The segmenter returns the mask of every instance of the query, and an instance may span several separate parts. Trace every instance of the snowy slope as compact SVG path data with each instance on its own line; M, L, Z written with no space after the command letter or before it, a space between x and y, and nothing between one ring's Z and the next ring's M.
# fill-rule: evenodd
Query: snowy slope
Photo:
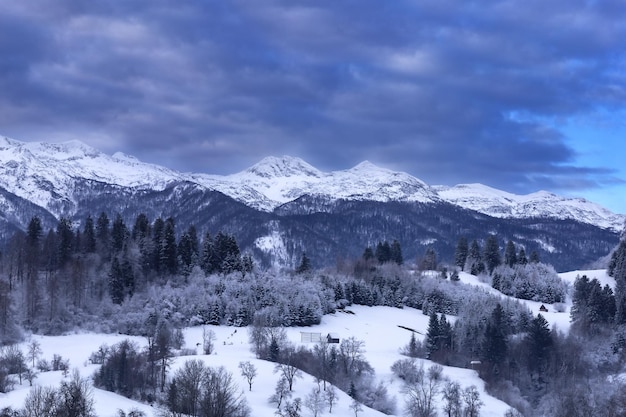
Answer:
M76 140L58 144L18 141L0 137L0 186L12 193L50 211L59 217L66 202L77 204L73 195L77 182L86 180L139 189L161 190L174 181L193 182L207 189L219 191L255 209L270 212L281 205L307 195L333 200L340 199L384 202L397 201L431 203L446 201L455 205L499 218L519 218L538 217L562 219L572 219L617 231L623 230L626 218L583 199L561 197L543 191L523 196L516 195L478 184L447 186L431 186L408 174L378 167L366 161L348 170L322 172L299 158L287 156L266 158L250 168L235 174L224 176L195 173L181 173L159 166L141 162L131 156L119 153L109 156Z
M412 327L425 335L429 319L419 310L404 308L354 306L349 309L355 314L337 313L325 316L320 325L303 328L286 328L290 343L312 348L312 344L301 342L300 332L338 333L341 338L354 337L365 342L365 356L374 369L378 380L388 387L389 395L397 400L396 416L404 416L404 398L401 381L391 373L390 367L395 361L404 358L398 351L410 340L410 332L397 326ZM250 348L246 329L222 326L206 326L216 332L215 354L179 357L172 363L170 374L181 367L187 359L200 359L210 366L216 367L223 366L233 375L233 379L245 395L254 417L273 417L277 408L267 400L273 393L278 377L273 371L274 367L272 363L256 359ZM86 334L53 337L36 335L32 337L40 342L44 358L50 360L53 354L59 354L70 360L70 367L78 369L83 377L90 377L98 367L87 363L88 356L103 343L111 345L126 337L120 335ZM443 367L445 376L459 383L463 388L474 384L478 389L484 405L480 412L483 417L501 417L509 407L503 402L488 395L484 389L484 383L473 370L449 367ZM94 389L95 410L99 417L114 417L118 408L127 412L133 408L142 409L149 417L156 416L156 409L146 404L136 402L106 391ZM30 389L27 381L8 393L0 395L0 409L10 406L20 409ZM304 398L317 386L313 377L305 374L302 379L295 380L293 398ZM250 361L258 369L258 375L253 382L252 391L248 391L245 379L240 375L238 364L242 361ZM351 400L345 393L339 391L339 399L330 415L326 410L325 415L347 416L354 415L349 407ZM60 372L39 373L34 385L58 386L63 377ZM202 328L194 327L184 330L186 347L193 349L202 339ZM383 413L364 407L361 417L383 417ZM141 347L146 345L145 339L132 337ZM433 362L418 359L427 369ZM443 403L439 395L437 399L439 412ZM311 415L308 409L302 409L302 416ZM26 353L26 342L19 347Z

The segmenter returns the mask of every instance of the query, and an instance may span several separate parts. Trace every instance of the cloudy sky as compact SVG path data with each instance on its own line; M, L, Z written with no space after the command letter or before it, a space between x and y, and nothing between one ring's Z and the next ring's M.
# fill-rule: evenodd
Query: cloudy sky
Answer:
M0 134L24 141L60 141L78 139L107 153L119 151L178 170L222 174L238 172L268 155L297 155L322 170L347 169L366 159L384 167L408 172L431 184L481 183L520 194L543 189L567 195L582 196L626 214L626 3L622 0L525 0L521 1L381 0L199 0L195 1L133 0L117 1L33 0L0 2Z

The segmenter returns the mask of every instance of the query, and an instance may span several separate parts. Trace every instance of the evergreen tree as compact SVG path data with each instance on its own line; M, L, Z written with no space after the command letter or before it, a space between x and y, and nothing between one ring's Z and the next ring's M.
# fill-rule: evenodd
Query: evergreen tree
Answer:
M491 274L495 268L501 264L501 260L500 251L497 239L495 235L489 235L486 241L484 249L484 253L483 257L487 271Z
M298 274L303 274L310 271L311 269L310 261L305 252L303 252L300 263L298 266L294 271Z
M420 269L427 271L430 270L436 270L437 268L437 259L436 254L433 248L429 246L426 250L420 266Z
M469 271L470 274L475 275L479 275L485 271L485 266L482 260L481 251L480 247L477 241L473 240L470 246L467 259L466 264L465 270Z
M504 264L510 267L513 267L518 262L517 259L515 246L511 239L509 240L506 245L505 249L504 258Z
M427 333L426 338L426 342L427 358L430 359L434 353L438 351L439 347L439 340L441 335L439 321L437 313L433 311L429 317L429 321Z
M530 255L529 262L530 263L540 263L540 260L538 252L535 250L533 250Z
M164 220L159 216L154 222L152 228L152 261L151 263L155 271L159 273L163 271L165 268L163 264L162 250L163 238L165 226Z
M362 257L365 261L369 261L374 259L375 257L374 252L370 246L366 247L362 256Z
M92 217L88 216L86 219L83 230L82 241L82 248L83 252L88 253L94 253L96 249L96 238L94 224Z
M499 302L492 312L485 329L484 340L482 348L482 358L495 366L500 365L506 357L508 348L507 343L504 320L505 314L504 310Z
M116 256L112 258L111 265L109 275L109 284L108 284L111 301L115 304L121 304L124 299L124 294L123 273L119 261Z
M607 271L608 275L614 277L615 275L615 271L619 264L623 264L624 260L626 257L626 240L621 240L617 248L613 251L608 267Z
M403 257L400 243L396 240L394 240L391 245L390 250L390 260L395 263L399 265L403 265Z
M206 232L203 241L202 246L202 250L200 266L204 270L206 274L210 274L216 272L214 268L217 263L215 253L214 246L214 242L209 232Z
M468 243L467 239L463 236L458 239L457 245L455 251L455 265L459 267L463 272L465 265L468 255Z
M40 312L40 289L38 283L38 275L41 262L41 237L43 231L41 221L38 217L33 217L28 224L24 257L24 263L26 267L25 295L26 324L31 325Z
M131 236L134 241L139 242L150 238L151 230L150 223L148 218L146 214L140 213L137 217L133 226Z
M59 268L63 267L69 260L73 252L74 235L70 220L63 217L58 222L56 234L57 236L57 264Z
M383 264L388 262L391 261L391 248L388 242L384 241L385 242L378 242L375 253L376 259L378 260L379 264Z
M103 256L108 257L108 253L110 248L110 236L109 225L110 221L106 213L102 212L99 216L96 223L96 241L98 249Z
M540 313L536 318L531 321L529 328L527 337L528 349L528 365L531 370L540 371L547 363L550 353L550 349L553 344L552 337L548 322L546 320Z
M111 232L111 248L114 253L119 253L126 247L126 243L129 236L128 230L120 214L118 213L112 225Z
M177 248L176 241L174 220L171 217L166 220L163 233L161 246L160 259L160 263L163 267L163 271L173 275L177 273Z
M522 246L517 257L517 263L521 265L526 265L528 262L524 248Z

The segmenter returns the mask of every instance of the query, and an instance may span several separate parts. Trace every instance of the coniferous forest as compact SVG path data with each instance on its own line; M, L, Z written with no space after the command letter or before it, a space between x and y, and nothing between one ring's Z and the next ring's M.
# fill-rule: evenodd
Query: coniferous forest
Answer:
M397 413L397 407L381 385L369 378L372 369L360 353L364 347L357 338L349 338L336 347L321 343L310 349L292 347L285 342L284 327L319 325L323 315L355 305L419 308L430 319L423 343L411 337L397 343L407 359L394 364L393 373L414 385L438 382L437 369L415 369L411 358L427 358L442 365L466 368L475 362L489 393L511 405L510 415L617 416L626 414L626 386L616 381L607 385L607 377L620 373L626 363L626 244L623 240L610 256L608 272L616 281L614 289L586 276L579 276L571 289L535 252L526 254L524 248L501 236L487 235L481 241L459 238L453 259L440 259L432 247L419 254L405 254L397 239L364 246L361 258L340 260L335 267L317 269L305 252L293 269L262 269L249 254L241 252L235 236L217 231L199 236L193 226L178 234L175 219L149 218L143 214L127 225L119 215L110 219L105 213L85 219L78 227L62 218L54 228L45 231L39 218L32 218L26 230L16 232L2 251L0 261L0 341L4 347L0 356L0 392L10 390L12 376L27 377L26 359L10 348L28 333L60 334L78 329L147 337L147 350L126 342L93 353L93 362L103 365L93 380L97 386L145 401L158 401L173 415L205 415L200 410L212 403L212 393L230 390L230 375L193 362L169 376L167 367L175 349L181 349L181 328L206 324L248 328L256 357L273 361L287 384L292 384L299 371L306 372L385 413ZM571 296L571 329L567 332L550 326L544 317L513 298L543 302L558 308ZM202 375L204 402L190 402L182 388L194 376ZM461 283L458 275L469 272L510 299ZM249 415L244 404L233 400L226 415ZM80 391L82 382L78 376L58 390ZM438 389L446 395L459 395L457 386L440 384ZM410 416L436 415L419 407L408 412ZM275 401L280 412L284 392L277 387ZM204 338L204 352L211 352L211 334ZM52 364L40 364L63 369L61 356ZM242 371L251 375L254 370L242 363ZM478 407L468 415L479 415ZM199 409L186 409L195 403Z

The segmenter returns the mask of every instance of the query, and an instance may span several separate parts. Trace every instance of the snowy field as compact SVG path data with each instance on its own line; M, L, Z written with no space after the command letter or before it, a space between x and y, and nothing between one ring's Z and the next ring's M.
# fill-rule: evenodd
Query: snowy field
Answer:
M396 415L403 415L404 407L401 381L391 373L390 367L396 360L405 358L398 351L409 342L410 332L400 326L413 328L422 334L417 337L423 339L428 325L428 318L419 310L408 308L400 309L385 307L352 306L348 309L354 314L342 312L324 316L320 325L303 328L287 328L288 340L295 345L304 344L301 340L301 332L337 333L341 339L352 337L365 342L365 357L375 370L377 380L383 381L392 397L396 398L397 408ZM201 359L209 366L223 366L230 372L247 399L253 417L269 417L275 415L276 407L267 401L273 392L279 375L273 373L274 364L256 359L250 348L247 329L221 326L206 326L216 333L215 352L211 355L177 357L171 367L170 374L180 367L189 358ZM71 369L77 369L83 377L90 377L99 366L89 364L88 357L103 344L112 345L126 339L135 340L141 347L146 345L145 338L100 334L74 334L62 336L48 336L32 335L30 340L37 339L43 351L42 357L50 361L55 353L69 360ZM484 383L473 370L448 367L444 367L444 375L450 379L459 382L463 388L474 385L479 389L484 406L481 410L481 417L502 417L510 406L484 393ZM134 408L144 411L149 416L154 416L155 410L152 406L140 403L106 391L93 389L96 414L100 417L114 417L119 409L127 412ZM9 406L21 408L30 389L28 382L24 380L22 385L16 385L14 390L6 394L0 394L0 409ZM571 305L568 301L563 312L558 312L552 305L546 305L549 311L543 314L549 322L562 330L569 329L569 312ZM299 397L303 399L316 387L313 377L304 374L304 378L295 381L293 399ZM246 381L240 374L238 364L242 361L251 361L259 372L249 393ZM597 277L602 284L612 282L604 271L576 271L559 275L572 284L577 275L586 274L590 279ZM60 371L40 373L33 385L57 386L64 377ZM198 343L202 346L202 327L193 327L184 330L186 348L195 349ZM344 416L355 415L349 407L351 400L345 393L339 393L339 400L333 408L333 415ZM488 287L469 274L461 274L461 280L467 284ZM358 416L384 416L379 412L363 407ZM540 303L525 301L534 314L539 312ZM19 346L26 354L28 340ZM423 359L424 367L428 368L432 363ZM302 416L312 415L308 410L303 409Z

